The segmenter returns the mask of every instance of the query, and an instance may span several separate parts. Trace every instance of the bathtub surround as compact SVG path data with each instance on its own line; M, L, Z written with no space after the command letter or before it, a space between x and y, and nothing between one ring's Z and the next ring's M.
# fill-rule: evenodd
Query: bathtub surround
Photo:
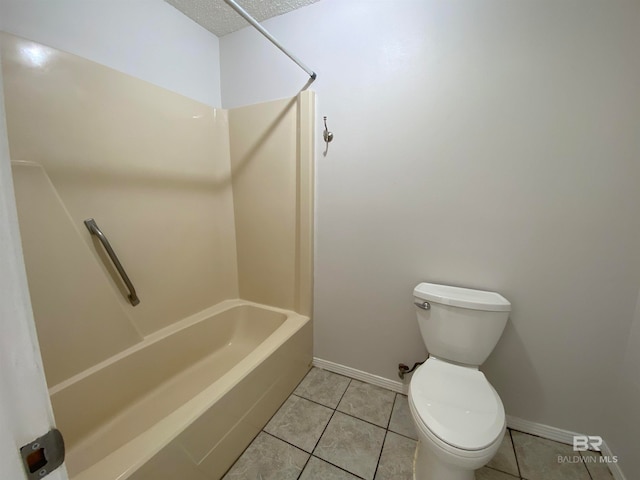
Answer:
M566 430L604 436L610 445L632 445L640 430L622 419L636 417L638 362L630 335L640 283L640 224L637 213L640 203L637 126L640 122L640 58L635 50L640 41L640 3L620 0L572 2L484 0L480 2L363 2L344 0L325 0L264 22L265 27L318 71L318 126L326 114L336 138L324 158L322 141L317 146L317 223L314 327L315 357L397 382L397 364L421 361L426 357L408 300L415 282L429 281L502 292L514 305L505 333L483 369L501 396L508 415ZM223 106L234 107L266 98L277 98L304 84L306 76L247 28L220 38ZM619 462L629 479L640 477L636 457L629 451Z
M12 160L34 162L41 166L16 165L17 198L35 319L48 318L40 323L43 356L49 385L54 385L137 342L140 338L223 300L238 297L238 284L227 112L207 106L85 59L3 33L2 47L9 146ZM137 289L142 302L132 309L122 290L121 284L96 240L89 235L82 222L93 217L109 239ZM52 243L47 249L42 246L42 231L48 231ZM28 52L39 52L38 64Z
M246 107L237 112L214 108L79 57L5 33L0 33L7 127L27 274L48 384L57 424L66 435L68 468L73 479L161 479L164 474L183 478L220 477L269 419L310 367L312 356L311 310L313 263L313 144L314 94L306 91L294 98ZM134 308L101 245L89 234L82 221L93 217L104 231L137 289L141 303ZM204 324L195 334L190 323Z
M313 111L308 103L299 102L294 98L229 110L229 122L232 180L239 283L239 296L244 299L291 309L306 315L311 315L312 269L313 246L312 241L313 210L312 206L313 172L309 167L313 164L313 145L307 129L301 129L299 138L291 133L296 131L298 122L313 122Z

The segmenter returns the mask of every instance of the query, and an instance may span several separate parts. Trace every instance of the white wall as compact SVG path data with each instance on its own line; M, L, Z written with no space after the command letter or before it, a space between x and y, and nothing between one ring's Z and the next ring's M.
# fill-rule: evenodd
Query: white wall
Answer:
M162 0L0 0L0 29L94 61L215 107L221 106L218 38Z
M424 352L411 303L412 288L421 280L499 291L514 303L511 319L503 338L484 368L512 416L594 435L604 430L603 409L622 358L640 284L639 164L640 82L640 3L625 0L579 2L486 0L479 2L323 0L313 5L263 22L271 32L319 74L312 88L318 92L318 126L324 114L336 137L325 159L318 144L315 306L315 356L395 380L397 364L423 360ZM294 94L308 80L302 71L251 29L243 29L220 39L223 106L232 107Z
M13 480L26 479L19 452L19 448L46 433L54 425L52 408L49 400L30 302L19 232L9 156L4 104L2 73L0 67L0 333L0 423L0 477ZM52 480L67 480L66 466L62 466L48 477Z

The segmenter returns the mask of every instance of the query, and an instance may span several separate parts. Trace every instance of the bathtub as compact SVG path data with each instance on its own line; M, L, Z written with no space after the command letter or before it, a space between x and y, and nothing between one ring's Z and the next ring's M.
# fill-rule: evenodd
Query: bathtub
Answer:
M214 306L151 335L135 346L51 388L50 393L57 425L64 435L67 446L66 465L72 480L217 480L221 477L288 396L311 367L312 332L310 319L297 313L239 300L229 300Z

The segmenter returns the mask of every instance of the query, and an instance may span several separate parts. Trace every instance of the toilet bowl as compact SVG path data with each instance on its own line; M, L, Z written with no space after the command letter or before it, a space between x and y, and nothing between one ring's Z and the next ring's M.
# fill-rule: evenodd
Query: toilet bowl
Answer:
M414 301L421 333L431 357L413 374L409 388L409 407L419 438L414 461L414 480L474 480L474 471L488 463L500 447L506 428L504 407L498 394L478 367L490 354L504 330L510 309L510 303L498 293L423 283L414 288Z
M474 470L486 465L496 453L502 441L506 428L504 409L499 396L480 371L472 367L456 366L431 357L414 373L409 390L409 406L419 439L414 466L414 479L419 480L474 480Z

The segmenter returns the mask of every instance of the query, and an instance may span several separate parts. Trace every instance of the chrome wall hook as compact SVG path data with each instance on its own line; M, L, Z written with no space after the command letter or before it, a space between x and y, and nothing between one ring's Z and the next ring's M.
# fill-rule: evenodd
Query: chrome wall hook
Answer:
M324 152L323 155L326 156L328 149L329 143L333 141L334 135L332 132L328 131L327 124L327 117L325 116L323 117L324 123L324 128L323 137L326 144L326 147Z
M324 122L324 126L325 128L323 134L324 142L329 143L333 140L333 136L334 136L332 132L328 131L327 124L327 118L325 115L323 118Z

